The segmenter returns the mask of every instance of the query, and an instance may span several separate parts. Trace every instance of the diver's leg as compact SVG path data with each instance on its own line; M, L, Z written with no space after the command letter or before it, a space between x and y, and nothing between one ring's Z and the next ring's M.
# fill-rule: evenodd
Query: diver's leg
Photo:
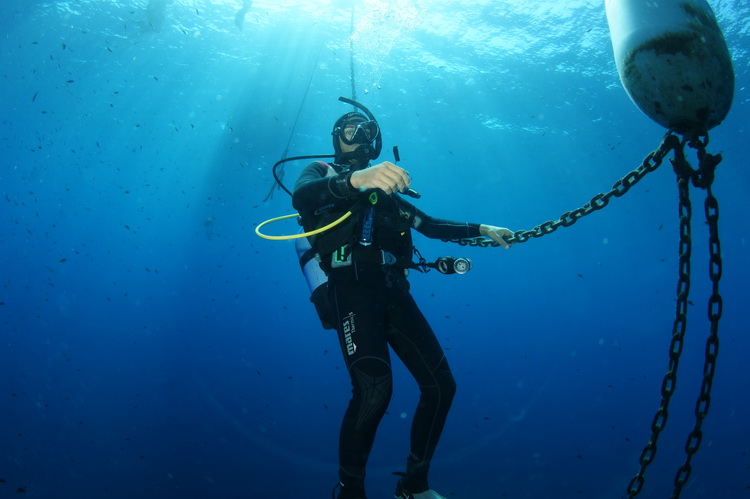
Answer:
M432 329L407 290L403 291L396 296L390 296L388 306L388 318L390 329L389 341L395 352L416 380L420 389L420 398L412 423L411 433L410 454L407 460L407 471L404 483L407 490L413 493L423 492L429 489L427 476L432 458L444 426L456 389L456 385L443 351Z
M387 340L384 325L385 306L381 287L376 284L344 278L340 275L330 281L332 302L337 318L337 329L343 355L352 383L352 396L342 422L339 441L340 477L342 488L339 498L364 498L365 467L373 444L376 431L390 401L392 390L391 370Z

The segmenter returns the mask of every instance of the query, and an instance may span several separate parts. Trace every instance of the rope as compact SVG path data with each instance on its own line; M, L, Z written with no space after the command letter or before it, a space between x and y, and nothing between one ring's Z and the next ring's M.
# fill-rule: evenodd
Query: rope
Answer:
M350 98L355 101L357 100L356 93L356 85L354 65L354 37L355 33L354 28L354 21L355 3L352 3L350 26L350 71L351 93L352 97Z
M324 44L321 43L305 92L302 99L290 133L288 141L281 157L282 160L286 158L303 108L313 80L315 72L317 68ZM352 100L356 101L356 84L354 64L354 35L355 5L352 4L350 23L350 76ZM273 198L274 192L282 188L289 193L282 183L285 175L284 164L279 162L279 169L274 168L274 176L275 182L270 189L263 201L266 202Z
M317 68L324 44L324 42L322 42L319 48L314 65L312 69L308 83L304 93L292 128L285 148L282 154L282 159L286 158L300 118L301 113L312 83ZM285 172L282 164L279 172L273 176L278 181L273 184L263 201L266 202L273 198L274 191L281 189L281 181L283 181Z

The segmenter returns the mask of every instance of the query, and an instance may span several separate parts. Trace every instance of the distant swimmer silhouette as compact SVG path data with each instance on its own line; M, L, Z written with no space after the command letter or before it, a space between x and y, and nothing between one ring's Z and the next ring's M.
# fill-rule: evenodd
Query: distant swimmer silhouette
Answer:
M143 23L142 28L143 32L155 31L157 32L161 30L166 17L166 6L170 0L150 0L146 8L146 19Z
M236 15L235 20L235 25L241 30L242 30L246 14L252 6L252 0L243 0L243 5Z

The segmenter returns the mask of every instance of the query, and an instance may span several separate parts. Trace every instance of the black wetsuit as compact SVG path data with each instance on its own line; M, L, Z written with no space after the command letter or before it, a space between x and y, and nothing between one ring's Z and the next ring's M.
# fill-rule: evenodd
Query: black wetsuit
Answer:
M409 491L420 492L428 489L427 474L455 392L455 383L442 349L433 331L411 296L405 270L411 260L413 249L411 235L412 227L428 237L448 239L480 236L478 224L458 223L429 217L398 195L387 195L380 189L364 192L354 189L349 181L350 173L334 164L335 174L325 164L316 162L307 166L294 186L293 205L300 213L306 231L324 226L350 210L354 213L346 221L319 235L310 237L313 248L320 253L321 263L329 278L329 297L343 355L353 386L353 395L342 422L339 446L340 478L348 497L364 497L365 468L378 425L390 401L392 386L389 345L414 377L421 391L421 397L413 419L409 457L407 461L407 484ZM370 246L363 246L360 241L367 214L371 208L373 222Z

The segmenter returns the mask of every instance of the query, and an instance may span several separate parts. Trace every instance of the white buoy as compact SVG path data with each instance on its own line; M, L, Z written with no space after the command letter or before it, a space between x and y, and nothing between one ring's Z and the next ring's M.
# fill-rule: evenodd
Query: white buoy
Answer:
M618 73L627 93L639 109L662 126L688 136L702 135L723 121L731 107L734 91L734 75L730 56L725 40L712 11L706 0L605 0L606 12Z

